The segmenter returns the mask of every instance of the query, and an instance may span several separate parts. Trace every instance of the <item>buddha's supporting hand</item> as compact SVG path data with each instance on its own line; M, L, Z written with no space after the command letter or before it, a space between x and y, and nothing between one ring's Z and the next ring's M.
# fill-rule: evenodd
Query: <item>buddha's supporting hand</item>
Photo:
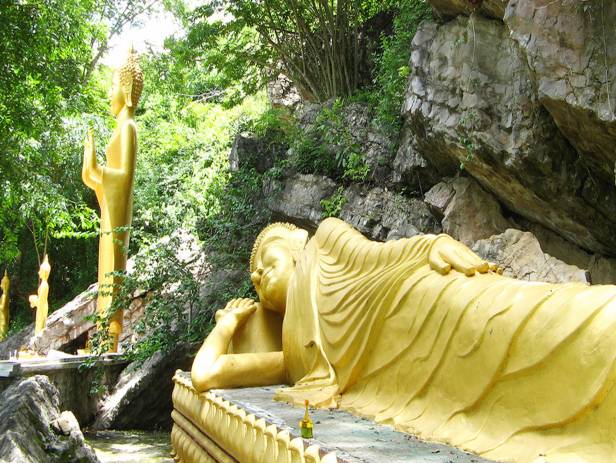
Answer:
M237 329L256 309L256 304L251 299L234 299L228 303L226 307L216 313L216 325L206 339L198 352L193 364L191 374L193 383L198 390L206 390L218 384L219 377L224 373L222 370L222 363L218 360L227 353L231 339Z
M240 317L242 322L250 315L256 310L256 304L254 300L249 298L237 298L239 299L234 299L228 302L224 309L218 310L215 315L216 324L225 316L231 312L235 311L236 315Z
M496 265L488 263L478 256L466 246L447 235L443 234L436 237L430 249L428 257L429 263L433 269L444 275L449 273L453 269L462 273L468 276L473 276L477 272L482 273L486 273L490 270L497 272L500 270Z

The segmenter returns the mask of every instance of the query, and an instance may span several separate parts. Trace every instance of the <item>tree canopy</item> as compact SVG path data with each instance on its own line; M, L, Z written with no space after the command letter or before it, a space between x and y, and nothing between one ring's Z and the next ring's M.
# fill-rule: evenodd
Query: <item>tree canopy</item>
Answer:
M171 301L164 291L173 275L187 273L169 263L172 250L152 244L182 228L198 235L215 255L224 256L227 262L246 263L252 235L266 219L251 201L260 195L262 175L250 169L230 172L227 157L236 133L249 130L276 146L294 146L296 166L315 172L324 169L343 179L364 179L367 165L351 143L329 160L330 152L317 145L336 139L349 140L338 113L340 98L364 100L381 107L391 120L396 120L414 27L430 11L424 0L263 0L205 0L192 7L182 0L0 0L0 267L8 267L12 280L13 331L32 319L26 296L36 291L38 266L44 249L50 254L52 269L50 281L52 309L59 306L96 280L98 215L96 198L81 182L83 139L89 126L94 128L98 147L107 142L113 125L107 98L112 73L101 61L115 36L157 8L167 8L183 26L183 32L167 40L165 50L142 50L141 62L146 83L136 117L140 130L130 255L140 252L151 261L137 263L136 280L126 279L127 294L146 280L159 291L159 303L152 305L153 316L145 328L155 335L146 352L165 344L165 324L185 308L181 298ZM300 134L290 114L269 108L263 88L280 73L288 75L305 99L316 101L339 99L320 116L320 132ZM200 337L209 322L207 310L186 324L189 337ZM178 280L175 287L188 288L185 298L194 298L194 286ZM249 280L239 285L242 296L249 293Z

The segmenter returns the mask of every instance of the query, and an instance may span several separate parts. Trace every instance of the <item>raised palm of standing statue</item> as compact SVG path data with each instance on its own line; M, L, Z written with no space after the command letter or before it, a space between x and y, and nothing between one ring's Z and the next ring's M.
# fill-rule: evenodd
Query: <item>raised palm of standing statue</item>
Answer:
M45 254L44 259L41 265L38 273L40 281L39 287L36 295L30 295L29 300L31 307L36 310L35 329L35 334L37 335L41 333L45 330L48 313L48 303L49 287L48 280L51 270L47 254Z
M129 241L129 229L132 221L133 187L137 146L137 131L134 119L135 110L143 87L143 76L137 60L136 54L131 47L126 61L113 75L113 80L110 96L112 113L116 118L116 126L106 150L106 165L97 164L93 133L89 130L85 143L82 176L84 183L95 191L101 211L98 272L99 294L97 304L97 310L100 317L107 317L121 278L120 273L126 270L127 252ZM118 310L110 316L109 331L113 343L111 351L117 352L119 336L122 330L123 315L122 310Z
M445 235L426 235L385 243L374 243L337 218L323 221L310 241L307 232L287 224L270 225L257 237L251 260L251 277L260 301L234 300L216 314L216 325L197 354L191 371L193 386L197 391L223 387L290 384L277 392L277 398L300 405L306 400L320 406L336 406L426 438L449 443L497 460L525 461L610 461L616 452L616 339L616 286L589 286L577 283L559 285L515 280L502 276L465 246Z
M5 269L4 275L1 281L0 286L2 290L2 296L0 296L0 341L7 335L9 324L9 297L10 281L8 277L7 271Z

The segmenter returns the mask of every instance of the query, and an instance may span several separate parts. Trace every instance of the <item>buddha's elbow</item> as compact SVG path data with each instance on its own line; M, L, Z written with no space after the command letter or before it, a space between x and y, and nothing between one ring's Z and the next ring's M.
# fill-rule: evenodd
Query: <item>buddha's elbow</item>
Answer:
M221 387L221 374L218 367L213 366L210 368L200 368L196 365L193 365L191 372L191 377L193 388L199 393L208 391L208 390Z

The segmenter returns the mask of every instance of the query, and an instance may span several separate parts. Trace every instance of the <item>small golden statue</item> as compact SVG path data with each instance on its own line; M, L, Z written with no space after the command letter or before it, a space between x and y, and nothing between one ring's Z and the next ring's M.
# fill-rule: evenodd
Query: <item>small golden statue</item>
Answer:
M4 338L8 332L9 324L9 297L10 281L8 277L7 270L5 270L4 275L1 281L0 286L2 290L2 295L0 298L0 340Z
M310 241L306 231L287 224L273 224L262 231L254 244L250 274L260 301L238 300L217 314L217 323L199 350L192 367L192 385L197 392L218 388L281 384L292 386L278 391L275 398L300 405L306 398L315 406L341 408L424 438L448 443L498 461L613 462L616 449L616 286L588 286L580 283L552 284L508 279L462 244L447 235L425 235L383 243L372 242L341 220L331 218L323 221ZM281 331L262 331L263 310L284 318ZM262 343L254 348L236 338L239 333ZM264 352L263 339L269 339L269 348Z
M38 274L40 279L40 283L38 289L37 294L29 296L29 300L31 307L36 309L35 335L38 335L45 330L48 313L48 299L49 289L48 278L50 274L51 268L49 263L47 254L45 254L44 259L40 267Z
M98 278L99 290L97 309L99 316L106 317L112 304L114 295L121 281L121 273L125 271L129 241L129 229L132 221L133 187L137 147L137 131L134 119L135 110L143 88L143 75L139 66L136 53L131 46L126 62L113 74L113 81L110 96L112 113L116 118L116 126L106 151L106 165L100 165L97 161L92 130L89 131L85 143L82 176L84 183L95 191L101 212L100 225ZM112 352L117 352L119 337L122 331L123 313L121 309L110 316L109 333L112 339Z

